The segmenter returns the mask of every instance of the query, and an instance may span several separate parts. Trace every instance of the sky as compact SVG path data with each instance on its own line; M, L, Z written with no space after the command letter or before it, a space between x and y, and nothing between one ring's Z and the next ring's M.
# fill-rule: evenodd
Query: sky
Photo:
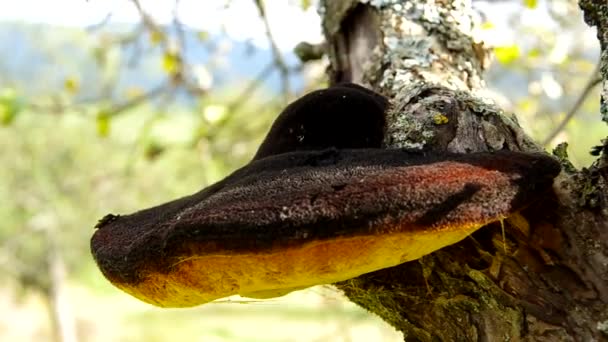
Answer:
M22 21L66 26L87 27L101 22L109 15L112 23L136 23L139 19L137 11L131 0L5 0L0 13L0 21ZM206 31L213 34L223 29L230 38L239 41L248 41L260 47L267 47L268 43L263 25L260 20L253 0L179 0L178 15L181 21L192 28ZM284 51L291 51L296 44L303 41L318 43L323 40L321 29L320 19L316 11L316 0L306 11L302 11L301 0L265 0L267 14L271 29L279 48ZM521 14L522 22L542 22L544 26L550 25L551 21L544 6L538 6L537 10L521 10L521 0L500 3L479 1L475 2L476 7L482 10L495 25L495 29L483 37L486 43L502 45L515 39L506 18L515 11ZM143 7L158 23L171 23L175 0L139 0Z
M101 23L109 16L109 23L135 23L140 20L135 6L131 0L5 0L0 13L0 21L20 21L36 23L46 23L59 26L86 27ZM229 38L235 41L246 41L262 48L268 48L268 39L253 0L178 0L177 14L182 23L196 30L203 30L213 35L224 31ZM304 12L301 7L302 0L265 0L267 15L272 33L279 48L284 52L290 52L299 42L319 43L323 41L320 19L316 11L316 0L310 1L312 5ZM532 10L525 7L520 0L501 2L493 2L475 1L474 6L482 11L493 26L490 30L485 29L477 30L476 35L489 46L507 46L523 41L512 28L512 23L508 21L518 13L520 22L529 23L551 30L561 30L559 24L550 18L547 8L547 0L540 0L538 6ZM176 0L139 0L143 7L157 22L167 24L172 22ZM562 39L563 51L567 52L567 48L572 39ZM592 32L585 39L595 43ZM559 11L561 7L553 5L553 11Z
M133 3L129 0L17 0L19 1L5 1L0 12L0 21L20 21L36 23L46 23L54 25L82 27L91 26L101 22L109 15L111 23L135 23L140 19ZM252 0L180 0L177 14L183 23L195 29L216 33L223 29L231 38L241 41L247 40L264 48L268 43L263 25ZM322 41L322 37L319 17L314 5L303 12L300 6L300 1L266 0L267 17L277 44L281 50L290 50L301 41L317 43ZM159 23L171 23L175 0L140 0L142 7ZM226 3L230 3L228 9L224 8Z

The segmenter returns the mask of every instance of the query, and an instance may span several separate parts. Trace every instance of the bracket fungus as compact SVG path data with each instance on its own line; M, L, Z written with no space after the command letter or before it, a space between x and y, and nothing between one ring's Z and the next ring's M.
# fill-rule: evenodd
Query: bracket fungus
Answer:
M345 85L311 93L287 107L277 119L253 160L221 181L189 196L125 216L109 215L100 220L91 241L92 253L101 271L115 286L144 301L161 307L180 307L193 306L236 294L254 298L269 298L314 285L333 283L416 259L459 241L486 224L505 218L535 200L551 187L554 178L560 171L559 164L548 155L502 151L482 153L455 154L380 148L387 101L379 95L355 85Z

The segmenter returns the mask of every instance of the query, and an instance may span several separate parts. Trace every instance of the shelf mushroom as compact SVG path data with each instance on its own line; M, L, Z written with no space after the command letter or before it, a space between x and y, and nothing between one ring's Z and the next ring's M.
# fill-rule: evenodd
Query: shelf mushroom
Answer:
M560 170L559 164L548 155L505 151L464 154L442 154L379 148L382 135L362 137L358 134L349 135L347 128L333 136L314 136L323 130L323 115L347 115L340 108L358 109L367 104L366 115L358 116L371 131L382 129L387 102L377 94L349 84L309 94L288 107L279 117L253 160L221 181L192 195L128 215L108 215L99 222L91 241L92 253L101 271L115 286L144 301L162 307L184 307L198 305L235 294L255 298L270 298L315 285L333 283L416 259L459 241L486 224L503 219L532 202L549 189ZM305 116L316 109L317 120L301 121ZM332 100L333 105L321 108L310 97L325 104Z

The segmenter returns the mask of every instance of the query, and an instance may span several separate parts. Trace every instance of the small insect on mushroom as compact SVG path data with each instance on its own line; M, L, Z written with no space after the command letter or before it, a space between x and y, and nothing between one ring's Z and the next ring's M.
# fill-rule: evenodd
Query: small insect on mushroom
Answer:
M381 148L385 110L388 103L383 97L359 86L343 85L311 93L288 106L277 119L253 160L221 181L189 196L132 214L102 219L91 240L92 253L101 271L115 286L144 301L161 307L183 307L197 305L235 294L256 298L274 297L315 285L333 283L416 259L459 241L486 224L505 218L533 201L552 186L553 179L560 171L559 164L547 155L504 151L466 154L442 154Z

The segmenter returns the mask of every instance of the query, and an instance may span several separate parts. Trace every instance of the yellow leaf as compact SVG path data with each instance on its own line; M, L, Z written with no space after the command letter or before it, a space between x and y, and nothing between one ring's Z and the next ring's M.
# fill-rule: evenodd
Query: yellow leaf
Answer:
M15 90L11 88L5 88L0 90L0 125L6 126L12 123L17 115L22 109L23 105L18 98Z
M492 22L486 21L480 25L480 28L484 30L490 30L494 28L495 26Z
M538 4L538 1L536 0L523 0L523 3L525 7L532 9L536 8Z
M180 70L181 66L181 58L178 54L171 52L167 52L163 55L162 62L162 66L163 70L169 74L174 74L178 72Z
M108 112L104 110L102 110L98 112L96 120L97 124L97 131L98 135L102 137L106 137L109 135L110 131L110 116Z
M80 85L79 80L75 77L69 77L64 80L64 89L69 93L73 95L73 94L77 93L80 87Z
M520 55L520 48L516 45L512 45L508 46L502 46L494 48L494 52L496 56L498 61L503 64L509 64L516 60Z
M301 0L301 6L302 10L306 11L311 5L311 1L309 0Z
M12 122L14 118L14 114L7 104L0 102L0 124L4 126L8 125Z
M165 36L163 32L159 30L154 30L149 33L149 37L151 44L155 46L156 45L160 44L161 42L165 40Z
M537 58L541 56L541 52L539 48L532 48L528 53L528 57L533 58Z
M531 98L524 98L517 103L518 111L519 112L529 113L534 112L537 108L537 102L535 101Z

